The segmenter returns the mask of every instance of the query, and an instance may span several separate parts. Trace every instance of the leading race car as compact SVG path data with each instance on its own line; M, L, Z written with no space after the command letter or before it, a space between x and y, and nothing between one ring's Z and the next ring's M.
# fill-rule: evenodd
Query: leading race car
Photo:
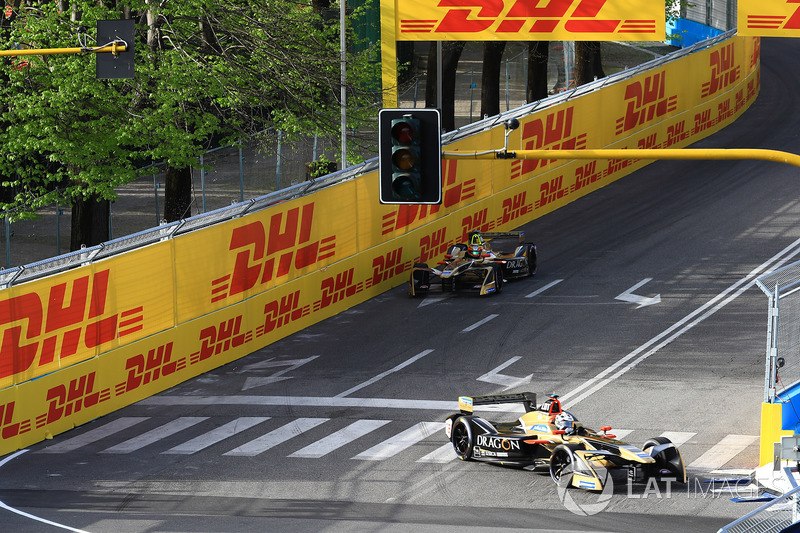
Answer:
M431 268L425 263L416 263L412 269L409 282L409 295L414 296L426 295L434 285L432 280L439 277L441 290L447 292L463 289L475 289L482 295L501 292L503 283L507 279L527 277L535 274L537 266L537 255L535 243L524 242L524 232L496 232L488 233L472 232L469 236L469 244L461 243L451 246L436 268ZM504 238L516 238L519 244L515 246L513 253L506 253L494 250L489 241Z
M459 412L446 418L445 430L458 457L463 460L477 460L503 465L534 468L547 466L554 482L561 488L574 487L600 491L607 479L607 469L627 469L629 480L639 482L655 478L668 477L685 485L687 477L684 461L678 448L667 437L657 437L647 440L641 449L619 440L608 432L612 428L606 425L597 432L583 426L570 412L563 410L557 395L551 395L543 405L536 406L536 393L523 393L459 398ZM474 406L522 402L526 412L517 420L509 422L494 422L473 414Z

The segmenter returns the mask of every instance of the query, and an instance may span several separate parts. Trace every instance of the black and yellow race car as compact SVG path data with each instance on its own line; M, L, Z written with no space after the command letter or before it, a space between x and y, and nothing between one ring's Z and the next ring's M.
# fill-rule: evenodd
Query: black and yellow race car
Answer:
M448 249L443 261L433 268L424 263L415 263L411 271L409 285L409 295L414 296L426 295L433 288L440 288L445 292L467 289L478 291L480 295L484 295L501 292L504 280L533 276L537 271L537 253L535 244L531 242L524 242L524 232L496 232L488 233L472 232L469 236L469 242L456 244ZM512 253L505 253L494 248L493 243L508 238L516 239L517 243Z
M543 405L537 406L535 392L471 397L463 396L458 399L460 412L449 416L445 423L445 430L458 457L463 460L476 460L503 465L534 468L547 466L554 482L561 488L573 487L601 491L607 479L608 469L627 469L630 481L640 482L655 478L666 478L686 484L687 476L682 454L666 436L648 439L641 449L617 439L610 431L611 427L602 427L599 432L585 427L568 411L563 410L557 395L551 395ZM518 420L507 422L494 422L474 414L474 406L520 402L525 408L525 413Z

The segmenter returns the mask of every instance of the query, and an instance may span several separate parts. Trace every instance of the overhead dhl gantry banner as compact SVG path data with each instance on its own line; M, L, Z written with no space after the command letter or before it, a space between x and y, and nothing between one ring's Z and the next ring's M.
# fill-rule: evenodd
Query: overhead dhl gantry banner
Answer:
M611 40L615 41L642 40L661 41L665 40L665 2L646 0L395 0L396 40L446 41L485 40Z
M738 27L737 31L739 35L748 36L800 37L800 0L738 0Z

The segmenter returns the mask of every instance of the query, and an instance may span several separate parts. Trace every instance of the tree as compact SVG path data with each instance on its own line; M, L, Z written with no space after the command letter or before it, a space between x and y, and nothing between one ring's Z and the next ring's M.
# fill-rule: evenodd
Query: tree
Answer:
M34 56L25 64L19 60L5 60L2 74L8 81L0 85L3 127L0 133L0 171L5 189L15 192L0 208L15 211L14 218L30 218L37 207L55 203L81 206L73 225L93 202L114 200L116 187L136 178L136 168L152 161L162 161L175 171L178 189L185 190L185 172L211 144L238 140L266 128L280 128L288 139L297 134L339 133L339 69L338 24L328 24L310 5L274 0L223 0L213 3L197 0L155 3L150 0L132 0L119 9L113 0L104 3L76 0L68 13L59 3L34 1L34 7L16 7L12 23L1 26L2 47L62 48L75 46L77 25L92 27L95 20L130 16L138 21L135 80L95 80L93 59L76 55ZM373 116L376 97L364 88L376 77L377 65L369 64L370 49L358 56L348 55L348 119L354 128ZM100 217L92 215L89 219L98 231L74 231L73 249L103 241ZM170 216L188 216L185 194L169 207Z
M455 79L459 59L466 43L462 41L446 41L442 43L442 107L441 111L442 117L442 126L445 131L455 130ZM426 99L426 107L437 107L437 89L436 42L431 42L427 66Z
M549 49L549 41L528 41L528 61L526 102L533 102L548 97L548 71Z
M502 58L506 45L506 41L487 41L483 43L483 55L481 89L481 117L498 115L500 112L500 77L502 62Z

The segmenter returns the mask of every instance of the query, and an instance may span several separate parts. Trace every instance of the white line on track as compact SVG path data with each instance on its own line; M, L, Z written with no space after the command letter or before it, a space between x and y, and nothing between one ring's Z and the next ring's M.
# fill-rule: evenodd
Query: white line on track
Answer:
M694 461L688 465L688 468L697 469L706 469L711 470L721 468L734 457L756 441L760 437L749 435L728 435L719 442Z
M378 375L363 383L345 391L335 396L337 398L342 398L347 396L354 392L366 387L376 382L390 374L396 372L420 359L434 351L435 350L429 349L423 351L406 361L398 365L393 368Z
M483 319L462 330L462 332L470 332L487 323L500 315L496 314L491 314Z
M550 288L564 281L563 279L557 279L550 283L529 294L524 297L527 298L532 298L544 292Z
M735 283L713 298L708 302L645 343L595 376L561 397L563 403L571 407L606 386L667 345L721 309L740 295L754 284L756 278L762 274L776 269L800 252L797 248L800 244L800 239L798 239Z
M73 527L58 523L36 516L6 505L4 502L0 501L0 508L1 508L29 519L45 524L59 528L76 533L89 533L84 530L78 529ZM27 449L23 449L3 459L0 463L0 468L20 455L28 451Z

